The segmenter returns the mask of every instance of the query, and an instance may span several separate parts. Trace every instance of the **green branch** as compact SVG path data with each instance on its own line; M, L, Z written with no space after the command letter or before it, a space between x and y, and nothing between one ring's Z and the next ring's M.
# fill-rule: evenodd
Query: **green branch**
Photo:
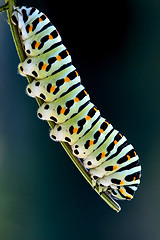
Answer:
M0 6L0 12L2 12L9 9L8 4L8 2L2 6Z
M11 17L13 4L13 0L5 0L6 4L5 5L10 8L7 10L8 20L10 26L13 39L17 50L20 61L23 62L26 58L26 56L23 50L19 36L17 29L11 22ZM61 144L73 162L91 186L92 184L92 180L90 175L79 160L79 159L75 157L72 153L72 151L70 145L64 142L61 142ZM97 188L96 186L95 190L108 205L116 211L119 212L121 208L120 207L117 202L116 202L109 196L105 193L103 193L99 194L98 186ZM44 101L36 97L36 100L39 106L41 106L43 102ZM49 126L53 129L55 125L53 122L49 121L48 122ZM30 76L27 76L27 79L30 84L33 80L34 79Z

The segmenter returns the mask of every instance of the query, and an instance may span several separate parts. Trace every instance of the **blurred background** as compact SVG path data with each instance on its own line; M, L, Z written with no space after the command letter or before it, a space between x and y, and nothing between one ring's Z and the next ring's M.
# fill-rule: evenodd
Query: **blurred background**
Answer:
M100 1L90 4L84 1L72 2L51 1L46 0L24 1L19 0L17 4L37 7L48 16L57 28L63 39L63 43L68 49L72 57L73 61L92 100L101 111L103 116L112 123L114 127L127 137L134 146L140 158L143 170L141 184L132 201L119 202L122 208L121 212L117 214L96 194L81 175L63 149L60 144L52 142L49 137L49 128L47 123L41 121L36 117L37 105L35 100L28 97L25 93L27 83L26 79L20 76L17 71L19 61L12 38L5 13L0 14L0 238L7 240L56 240L67 239L71 240L90 239L95 240L114 239L131 239L159 240L160 212L160 189L159 185L160 153L160 142L159 138L160 132L160 112L159 108L160 102L159 92L160 86L160 1L154 0L126 0Z

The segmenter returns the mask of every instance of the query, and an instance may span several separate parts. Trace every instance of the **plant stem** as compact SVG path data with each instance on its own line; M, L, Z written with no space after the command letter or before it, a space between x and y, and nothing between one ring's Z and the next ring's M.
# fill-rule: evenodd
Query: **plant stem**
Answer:
M6 10L8 10L9 6L8 8L8 2L2 6L0 6L0 12L2 12Z
M20 61L23 62L26 58L26 56L23 50L19 36L19 34L17 28L11 22L11 17L13 4L13 0L5 0L6 4L4 4L10 8L7 10L8 20L10 26L13 39L17 50ZM72 153L72 151L70 145L64 142L61 142L61 144L73 162L91 186L92 184L92 180L90 175L79 160L79 159L75 157ZM120 208L119 204L115 201L109 196L105 193L104 192L100 195L99 192L98 187L96 187L95 190L107 204L116 211L119 212L121 208ZM36 100L39 106L41 106L43 102L44 101L36 97ZM53 129L55 125L53 122L49 121L48 122L49 126ZM27 79L30 84L33 80L33 79L31 76L27 76Z

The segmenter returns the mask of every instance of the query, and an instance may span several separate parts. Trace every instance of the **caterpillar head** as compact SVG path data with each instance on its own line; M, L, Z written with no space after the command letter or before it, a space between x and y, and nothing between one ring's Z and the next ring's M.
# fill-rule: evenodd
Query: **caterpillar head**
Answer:
M35 8L22 6L23 7L13 7L14 10L11 16L11 18L12 24L16 25L18 28L20 36L22 39L23 40L27 39L28 37L28 31L27 33L26 28L27 22L28 22L34 18L39 12L40 11ZM33 35L32 31L30 34L31 35Z
M30 9L32 8L20 7L22 8L18 7L13 7L14 10L11 16L11 18L12 24L16 25L18 28L21 34L22 27L23 29L24 27L24 20L28 20L27 19L28 19L27 10L26 12L27 8L29 12L29 8ZM26 16L26 19L25 18L24 15Z
M20 14L18 10L19 9L14 7L14 11L11 16L11 20L12 24L16 25L17 26L18 26L19 18L19 14Z
M38 14L39 12L39 10L35 8L31 7L21 6L23 7L17 7L13 6L13 12L11 16L11 20L13 24L19 26L17 27L21 26L18 24L24 25L24 23L26 23L28 21L29 17L32 18Z

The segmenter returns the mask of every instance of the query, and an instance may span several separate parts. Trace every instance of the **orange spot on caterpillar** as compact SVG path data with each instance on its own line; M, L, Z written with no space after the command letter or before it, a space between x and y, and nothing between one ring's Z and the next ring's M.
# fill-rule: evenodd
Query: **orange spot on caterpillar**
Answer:
M105 131L103 129L99 129L99 131L101 134Z
M95 112L99 111L94 107Z
M35 47L36 48L38 48L40 44L40 42L36 42Z
M79 102L79 98L75 97L74 100L75 102Z
M116 165L114 165L113 168L113 170L117 170L118 166Z
M91 140L90 139L89 146L91 146L95 143L93 142L95 141Z
M66 77L65 76L65 80L64 78L65 82L69 82L70 80L70 78Z
M129 161L131 157L128 155L127 154L127 158Z
M101 158L104 158L106 154L107 153L103 152L101 154Z
M84 93L87 95L86 89L85 91L84 89Z
M123 185L124 183L124 181L120 181L120 185Z
M53 86L50 88L50 92L54 92L55 90L55 86Z
M58 55L57 54L57 58L56 56L57 61L61 61L62 58Z
M120 188L119 190L123 195L124 191L124 190Z
M60 112L62 113L60 114L64 114L64 113L66 109L63 107Z
M39 22L42 22L43 21L42 18L39 17Z
M49 35L49 40L52 40L53 38L53 37L50 33Z
M76 70L75 72L78 77L78 72Z
M110 124L106 121L104 122L108 125Z
M132 196L128 195L125 196L130 199L132 198Z
M135 157L137 155L135 151L134 150Z
M136 179L135 175L133 178L133 181L137 180Z
M87 121L91 119L91 117L87 115L85 118L86 120Z
M118 143L117 140L114 140L114 144L116 145Z
M122 134L119 133L119 136L122 137L123 137Z
M47 64L45 62L42 67L42 70L46 70L47 66Z
M73 133L77 133L78 129L78 128L75 127L73 130Z
M66 52L68 56L69 54L68 50L67 49Z
M33 28L32 24L31 26L30 24L29 31L30 32L32 32Z

